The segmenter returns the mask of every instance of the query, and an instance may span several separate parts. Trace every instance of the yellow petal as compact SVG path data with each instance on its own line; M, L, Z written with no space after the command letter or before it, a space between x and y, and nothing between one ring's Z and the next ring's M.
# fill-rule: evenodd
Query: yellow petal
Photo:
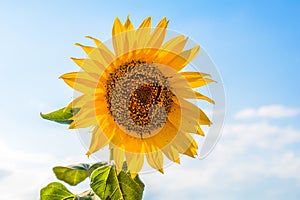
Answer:
M75 121L78 121L83 120L87 118L96 118L96 116L95 109L93 107L89 108L88 109L85 103L81 108L79 112L74 115L71 119ZM96 120L92 120L95 121L96 123Z
M114 36L121 33L125 31L125 29L121 22L119 18L117 17L114 22L113 26L112 35Z
M127 53L127 57L130 57L131 55L132 50L133 50L137 49L134 47L135 39L136 38L135 35L134 27L129 18L129 15L128 15L125 23L124 24L124 28L126 29L125 34L125 52L123 53ZM127 49L126 50L126 45L128 45Z
M140 138L134 137L131 136L118 127L116 130L116 137L112 138L111 142L116 146L117 146L122 149L125 149L126 152L138 153L142 153L143 151L143 147L144 141L141 141ZM112 116L112 123L116 123L113 120Z
M115 124L112 124L108 118L104 118L103 122L101 123L101 127L97 128L98 127L94 128L97 130L93 131L93 132L91 141L89 149L89 155L99 150L108 144L112 139L115 135L116 128Z
M194 91L195 95L196 95L196 99L200 99L208 101L210 103L215 104L214 100L213 100L210 98L204 95L203 95L200 93L196 91Z
M195 46L194 48L181 52L180 54L170 61L171 62L166 63L166 65L171 67L176 70L179 71L182 69L196 57L200 49L200 47L199 46Z
M163 153L165 154L168 159L179 164L180 164L180 157L177 149L176 148L175 149L173 145L169 145L167 146L163 149Z
M204 86L211 83L215 82L216 81L206 78L202 78L204 79L193 80L189 80L189 85L190 83L191 87L196 88Z
M89 96L84 94L76 98L70 103L65 107L67 108L81 108L85 103L91 99L91 96Z
M202 94L198 92L193 90L192 87L188 81L181 73L179 75L178 73L171 70L170 68L166 67L159 67L160 71L166 76L170 78L168 78L173 93L179 97L183 98L194 99L200 99L205 100L209 102L214 104L214 101L208 97L203 95ZM188 73L194 73L192 72L185 72ZM188 80L192 80L191 78Z
M167 29L166 29L169 22L169 21L165 19L167 18L163 18L156 27L150 37L149 41L147 43L146 47L150 48L157 49L161 46L165 38L166 33Z
M179 101L174 100L175 103L180 106L184 113L186 113L183 115L187 118L191 118L197 120L200 125L211 125L211 122L205 113L198 107L192 103L189 102L183 99L182 99ZM196 114L198 115L195 115Z
M99 48L96 48L89 46L82 45L78 43L77 43L74 45L81 47L89 57L92 60L97 61L97 62L102 64L105 68L110 64L113 62L113 57L112 57L107 53L108 52Z
M69 128L70 129L86 128L90 127L97 124L98 123L94 123L96 122L95 120L94 122L90 120L94 118L88 118L86 119L85 119L81 121L74 120L70 125Z
M193 148L195 148L194 140L193 139L190 135L179 130L173 125L169 122L167 121L166 125L163 127L167 127L167 129L164 129L164 131L157 134L152 137L151 139L155 145L154 146L148 145L147 144L148 147L147 152L151 151L152 152L158 148L163 150L163 151L166 155L170 160L174 160L174 162L180 162L179 157L176 152L177 151L171 151L171 153L167 154L166 153L166 152L172 145L178 152L179 153L183 153L192 145ZM160 138L160 140L156 140L155 136ZM167 135L172 135L171 137ZM149 147L152 147L152 149L150 148Z
M106 67L102 65L104 64L99 63L99 62L88 59L85 59L71 58L74 62L86 72L88 73L96 79L96 80L100 78L102 73L104 72L105 68ZM93 75L94 74L96 75Z
M189 148L184 152L182 153L189 156L193 158L195 158L196 154L197 156L197 151L191 147Z
M125 52L125 34L121 34L125 31L125 28L119 19L120 18L116 18L114 22L113 29L112 28L112 33L113 39L112 37L113 42L113 46L115 51L115 53L117 57L121 55Z
M162 149L171 143L173 143L172 142L176 136L178 132L178 130L171 122L167 120L166 123L160 131L156 134L150 138L146 138L143 140L151 140L151 142L149 142L147 141L148 146L152 146L148 144L153 144L159 148Z
M150 166L156 169L162 173L164 173L163 168L163 155L161 151L154 151L150 153L145 154L147 155L146 156L148 162Z
M187 37L186 39L183 35L179 35L179 36L173 38L168 41L160 47L156 54L153 58L153 62L159 63L162 64L166 64L168 63L176 57L181 52L185 45L187 41Z
M193 99L199 99L204 100L210 103L214 104L215 102L210 98L196 91L192 90L190 86L185 86L182 81L178 81L176 84L176 88L173 84L173 93L174 93L182 98ZM182 85L178 86L179 83L182 83Z
M106 105L106 104L101 103L103 104L98 105L92 100L94 99L90 99L90 100L85 102L80 108L80 111L70 119L74 120L77 123L75 124L80 124L81 121L86 121L90 120L93 125L96 125L97 123L97 118L109 115L109 111Z
M170 52L172 52L176 54L180 53L184 47L187 41L187 37L186 39L183 35L179 35L179 36L173 38L169 40L164 44L162 45L161 49L166 50Z
M169 22L170 21L165 18L167 17L165 17L157 24L156 28L159 28L166 29Z
M181 72L180 74L187 79L200 79L206 77L211 77L211 75L206 73L196 72Z
M174 142L174 147L180 152L178 153L189 155L189 156L193 157L198 154L197 153L198 146L194 139L187 133L182 133L178 134L178 138L175 139L179 141L175 143Z
M132 177L133 178L139 173L143 166L144 160L144 154L136 153L127 152L125 153L127 166L129 170Z
M202 135L200 136L205 136L205 134L199 125L196 132L196 134Z
M148 17L140 24L139 29L147 28L151 28L151 17L150 16Z
M116 169L118 173L122 170L123 164L125 158L125 154L124 150L121 149L115 146L111 147L113 148L113 157L116 165Z
M134 27L129 18L129 15L128 15L125 23L124 24L125 29L128 30L134 30Z
M98 124L97 121L97 119L94 114L89 114L85 117L81 117L81 119L79 119L75 118L73 122L70 124L69 129L88 128L86 127L89 127L94 126Z
M89 149L86 155L90 156L93 153L101 149L107 145L108 145L109 141L109 140L105 135L101 129L100 127L95 127L95 128L92 134L92 137Z
M212 80L204 77L205 76L207 76L207 74L205 74L198 72L181 72L180 74L188 81L191 86L191 87L195 88L203 86L213 82L216 82Z
M83 45L78 43L75 43L75 45L81 47L86 54L88 55L92 53L95 49L94 47L88 46Z
M172 106L172 110L168 115L168 119L178 130L186 132L196 132L198 124L198 120L195 119L197 114L196 112L190 113L188 113L194 115L192 116L185 116L187 115L185 111L183 110L181 110L180 106L179 106L175 104Z
M88 74L84 72L70 72L72 73L68 73L61 76L58 78L61 78L71 87L81 92L85 93L94 91L98 83Z
M110 64L114 59L114 56L110 49L106 47L106 45L104 44L99 40L90 36L85 36L88 38L93 40L96 45L97 45L98 49L102 55L104 60L106 60L106 63Z
M145 45L148 41L150 37L151 25L151 17L147 17L141 24L137 30L136 31L136 40L137 44L136 45L136 49L140 49L145 47Z
M92 39L98 48L102 50L105 50L107 53L108 54L112 57L114 57L113 54L109 49L110 48L108 48L99 40L95 38L90 36L86 36L86 38Z
M171 143L174 138L175 138L178 131L169 121L167 121L163 128L157 133L155 134L151 137L147 137L142 139L139 137L133 137L119 128L116 129L116 133L117 137L112 138L112 143L116 146L120 147L121 149L125 149L126 152L139 153L146 153L150 150L157 150L155 149L146 149L145 146L156 146L161 149L165 147Z

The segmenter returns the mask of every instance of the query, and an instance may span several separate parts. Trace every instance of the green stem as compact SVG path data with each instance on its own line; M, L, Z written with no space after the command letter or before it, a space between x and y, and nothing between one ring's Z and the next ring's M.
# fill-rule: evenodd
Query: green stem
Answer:
M113 148L110 148L109 162L110 163L112 163L113 159L114 161L113 156Z

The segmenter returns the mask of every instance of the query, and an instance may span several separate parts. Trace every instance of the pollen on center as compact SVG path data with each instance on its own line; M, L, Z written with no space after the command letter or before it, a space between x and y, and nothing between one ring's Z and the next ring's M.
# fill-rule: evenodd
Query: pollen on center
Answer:
M105 85L106 91L106 100L110 113L113 117L114 120L125 132L135 136L143 137L145 135L151 135L153 131L162 128L166 122L167 116L171 111L173 101L172 99L174 95L171 90L167 77L163 75L155 64L151 63L149 64L145 62L135 60L123 64L110 73Z

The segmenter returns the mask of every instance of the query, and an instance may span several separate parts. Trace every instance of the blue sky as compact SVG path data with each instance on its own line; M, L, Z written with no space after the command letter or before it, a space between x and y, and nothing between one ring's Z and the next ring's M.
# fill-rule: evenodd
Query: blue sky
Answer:
M38 190L50 181L55 180L51 172L51 167L57 164L85 161L84 150L74 131L70 131L64 126L41 120L38 112L47 112L63 106L70 101L73 93L58 77L64 73L78 70L69 57L83 57L84 53L72 44L79 42L85 44L90 42L83 36L90 35L105 41L110 38L113 20L118 15L123 21L129 13L133 22L137 26L146 16L152 16L154 25L163 17L170 19L169 28L185 34L203 46L213 60L222 76L226 94L226 121L221 139L212 154L204 160L194 160L186 159L186 163L181 166L171 166L165 175L156 174L143 176L147 187L144 199L166 199L166 192L163 188L173 190L174 198L188 197L192 199L264 199L268 198L279 199L286 197L299 200L300 176L295 173L300 167L300 151L299 100L300 82L298 77L300 73L300 4L296 1L225 1L227 3L207 1L152 1L117 0L112 1L50 1L46 3L41 1L0 1L0 34L1 82L0 117L2 129L0 133L0 159L5 161L0 163L0 186L9 191L15 191L14 182L24 183L29 182L32 187L25 187L18 193L11 193L6 198L23 199L37 199ZM37 180L29 179L35 173L41 174Z

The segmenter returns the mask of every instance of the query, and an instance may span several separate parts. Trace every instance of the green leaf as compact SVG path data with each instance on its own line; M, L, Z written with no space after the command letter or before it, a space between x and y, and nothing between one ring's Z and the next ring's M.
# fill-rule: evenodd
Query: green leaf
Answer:
M71 185L76 185L81 182L85 180L88 176L88 169L85 169L82 165L82 168L76 168L75 166L71 166L67 167L57 166L59 167L54 167L53 170L55 174L58 179L63 181Z
M115 167L110 165L106 165L98 168L92 173L91 178L91 187L96 194L103 200L141 200L143 195L144 185L137 175L133 180L129 172L121 171L118 175L115 168Z
M71 124L72 122L72 120L70 118L74 116L80 109L81 108L62 108L58 110L47 114L44 114L40 113L40 116L43 118L48 120L57 122L63 124Z
M86 191L80 194L76 195L72 193L62 184L57 182L54 182L47 185L47 186L40 191L40 200L68 200L66 199L73 200L97 200L97 198L93 191L91 190Z
M63 184L56 182L54 182L47 185L47 186L40 191L40 200L64 200L71 199L75 200L76 199L76 195L72 194Z
M53 170L55 174L58 179L63 181L73 186L85 180L95 169L99 167L108 164L103 162L99 163L96 163L91 165L87 164L82 164L67 166L68 167L60 166L54 167Z

